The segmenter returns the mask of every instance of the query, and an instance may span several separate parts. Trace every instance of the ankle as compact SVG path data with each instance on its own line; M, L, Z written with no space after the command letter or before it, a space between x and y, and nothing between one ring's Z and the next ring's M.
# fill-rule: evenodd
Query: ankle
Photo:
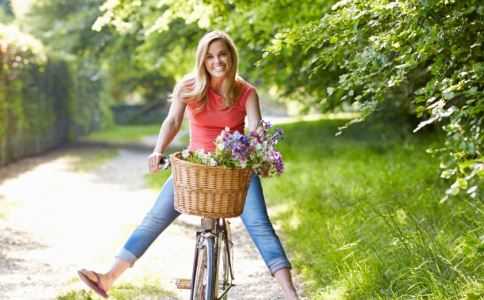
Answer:
M113 282L117 279L119 275L117 276L112 272L108 272L104 274L105 281L110 285L112 285Z
M285 292L286 299L289 300L298 300L299 298L295 289L287 289Z

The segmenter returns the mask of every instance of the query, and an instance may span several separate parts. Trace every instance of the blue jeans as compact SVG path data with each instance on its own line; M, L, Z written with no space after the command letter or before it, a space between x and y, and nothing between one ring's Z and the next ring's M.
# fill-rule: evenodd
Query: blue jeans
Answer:
M245 205L241 217L244 224L269 270L272 274L283 268L291 268L290 264L279 239L273 228L268 216L259 176L253 175L249 187ZM144 218L142 222L135 230L129 238L123 248L117 256L118 258L128 262L132 265L139 259L151 244L180 214L174 208L174 197L172 177L170 177L164 185L154 205Z

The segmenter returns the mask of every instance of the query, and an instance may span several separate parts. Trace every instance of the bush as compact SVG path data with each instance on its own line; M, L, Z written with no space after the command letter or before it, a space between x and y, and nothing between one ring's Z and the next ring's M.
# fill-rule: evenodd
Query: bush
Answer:
M102 126L104 121L109 123L110 117L110 110L105 108L110 98L103 97L103 87L102 80L94 77L99 72L82 64L69 63L60 59L48 58L48 54L41 43L30 35L21 32L13 26L0 25L0 166L15 159L43 151L61 144Z

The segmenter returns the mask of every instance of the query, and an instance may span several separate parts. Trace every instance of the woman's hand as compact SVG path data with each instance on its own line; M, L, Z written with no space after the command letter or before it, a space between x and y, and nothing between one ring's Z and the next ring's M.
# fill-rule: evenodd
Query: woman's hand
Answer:
M148 164L149 170L152 174L153 173L157 171L160 170L160 162L165 159L166 159L164 155L162 153L156 152L154 152L148 156Z

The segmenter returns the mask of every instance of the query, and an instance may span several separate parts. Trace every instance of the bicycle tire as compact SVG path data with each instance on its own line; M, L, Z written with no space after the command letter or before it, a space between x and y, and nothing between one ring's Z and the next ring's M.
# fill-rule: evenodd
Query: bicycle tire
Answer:
M205 299L210 300L216 300L217 295L215 290L217 277L216 259L217 259L216 255L215 242L213 237L209 237L206 239L207 255L207 280L205 294Z
M193 284L192 300L216 300L215 287L215 283L217 275L216 272L215 242L213 237L205 237L203 243L198 251L197 267L194 275Z
M220 276L221 280L216 282L220 282L219 291L219 293L224 293L226 289L228 289L231 283L230 278L230 274L229 265L227 251L230 251L226 246L225 238L222 238L219 253L219 257L220 261L218 265L219 265L219 269L218 273ZM221 297L220 300L227 300L228 298L227 292L226 294Z
M219 252L218 258L219 260L217 264L218 266L218 276L220 276L220 280L217 280L218 286L218 292L219 300L228 300L228 292L233 285L233 249L231 239L231 233L229 223L227 220L223 220L223 230L219 232L219 242L220 244L218 248Z
M198 248L197 263L196 268L192 280L193 284L192 287L191 300L204 300L205 295L204 294L205 287L204 280L205 282L206 266L207 268L206 261L206 249L204 244L199 250Z

